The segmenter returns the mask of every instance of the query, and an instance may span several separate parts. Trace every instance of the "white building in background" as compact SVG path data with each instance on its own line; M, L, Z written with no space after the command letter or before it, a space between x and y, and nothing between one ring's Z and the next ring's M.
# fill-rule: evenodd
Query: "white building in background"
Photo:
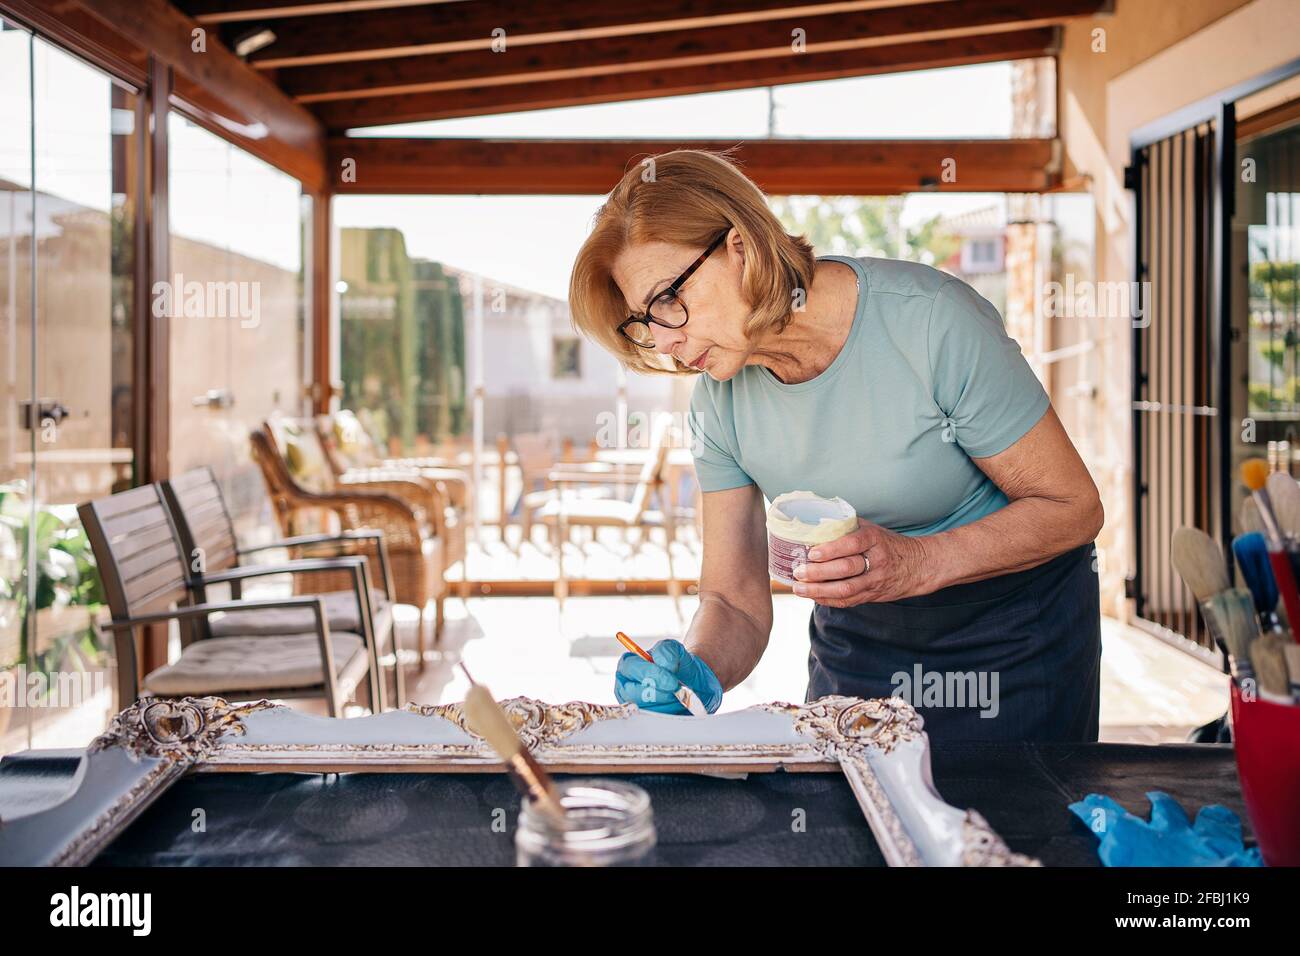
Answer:
M445 272L459 281L463 304L468 378L466 393L472 397L480 348L482 352L484 403L483 437L490 445L499 434L546 432L571 439L580 448L587 446L609 415L618 415L620 400L625 401L627 416L663 410L685 411L694 378L623 374L614 358L576 331L566 301L448 266ZM476 319L476 286L482 290L482 336L480 341Z
M1008 217L1005 197L999 197L998 201L982 208L940 217L940 230L958 237L959 247L954 254L936 266L964 280L1005 314L1007 306L1006 256L1007 241L1006 237Z

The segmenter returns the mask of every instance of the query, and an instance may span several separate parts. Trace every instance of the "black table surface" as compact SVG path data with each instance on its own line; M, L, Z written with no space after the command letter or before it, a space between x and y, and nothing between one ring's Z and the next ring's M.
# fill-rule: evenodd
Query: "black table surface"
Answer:
M197 773L178 782L99 855L98 865L512 865L518 799L507 777L500 774L374 774ZM1146 791L1164 790L1180 801L1191 817L1203 805L1220 802L1239 815L1249 836L1231 745L1025 744L951 744L931 749L935 786L949 804L980 811L1014 850L1036 856L1049 865L1098 866L1097 839L1066 807L1091 792L1107 793L1136 814L1149 815ZM884 860L847 783L840 774L775 772L731 779L685 773L616 775L643 785L651 795L658 839L652 862L664 865L884 865Z

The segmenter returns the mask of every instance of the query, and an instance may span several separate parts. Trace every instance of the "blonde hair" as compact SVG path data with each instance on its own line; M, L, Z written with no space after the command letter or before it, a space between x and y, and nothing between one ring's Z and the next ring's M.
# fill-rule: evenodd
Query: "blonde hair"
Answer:
M694 150L676 150L648 158L630 167L596 214L593 229L578 253L570 278L569 305L575 328L616 356L627 368L644 372L695 373L669 356L634 345L618 332L618 325L628 317L626 300L612 276L613 261L630 245L657 241L703 249L723 231L735 227L743 241L745 265L741 293L751 312L744 331L751 340L770 330L782 331L790 320L795 290L809 290L816 262L812 247L806 239L788 234L756 185L724 154Z

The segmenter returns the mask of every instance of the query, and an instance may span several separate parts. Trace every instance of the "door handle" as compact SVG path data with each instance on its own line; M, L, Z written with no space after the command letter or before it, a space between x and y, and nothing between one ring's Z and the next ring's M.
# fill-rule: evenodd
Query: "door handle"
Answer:
M234 393L227 389L216 388L209 389L206 393L192 397L192 404L196 407L206 407L219 410L231 407L235 400Z
M72 413L59 399L43 398L34 402L26 401L19 401L19 421L23 423L23 427L33 430L39 427L48 420L53 422L57 426Z

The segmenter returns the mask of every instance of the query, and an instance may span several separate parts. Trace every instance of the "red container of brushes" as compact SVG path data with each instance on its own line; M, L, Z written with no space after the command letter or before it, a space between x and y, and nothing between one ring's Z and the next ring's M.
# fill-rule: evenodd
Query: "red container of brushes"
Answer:
M1244 696L1236 681L1231 682L1231 707L1234 746L1243 798L1263 858L1269 866L1300 866L1300 707L1284 698L1268 699L1258 693ZM1290 474L1272 473L1262 459L1249 459L1241 464L1240 477L1255 499L1266 540L1269 560L1293 635L1300 633L1300 589L1296 586L1300 564L1300 491Z
M1246 699L1234 681L1231 687L1231 707L1234 745L1241 789L1256 841L1268 866L1300 866L1300 707L1275 702L1257 697Z

